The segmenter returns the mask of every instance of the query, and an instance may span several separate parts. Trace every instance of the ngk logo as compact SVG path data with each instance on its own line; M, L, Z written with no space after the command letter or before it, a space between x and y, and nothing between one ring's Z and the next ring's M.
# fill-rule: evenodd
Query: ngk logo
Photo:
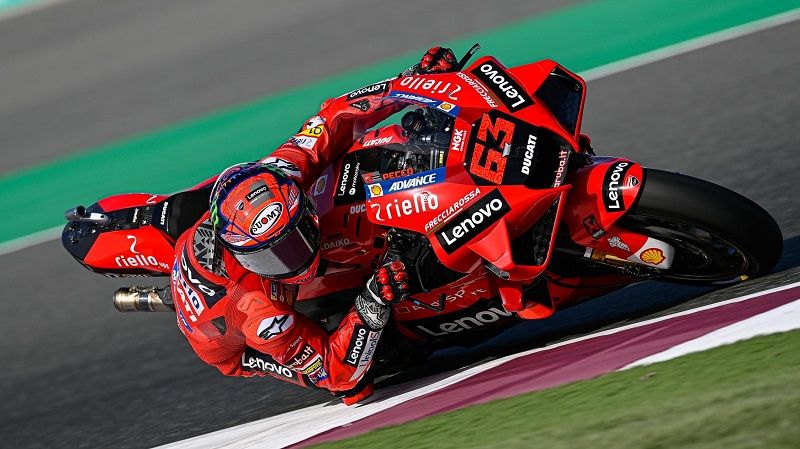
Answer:
M463 146L466 134L465 130L454 129L452 136L450 150L460 152L463 150Z

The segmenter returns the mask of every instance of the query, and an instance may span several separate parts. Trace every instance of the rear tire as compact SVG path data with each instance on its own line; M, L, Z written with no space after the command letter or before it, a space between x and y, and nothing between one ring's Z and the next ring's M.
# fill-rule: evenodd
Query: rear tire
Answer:
M671 268L663 272L662 278L686 283L725 284L768 274L774 267L782 254L783 240L781 231L774 219L763 209L752 201L732 191L712 183L688 176L654 169L646 169L641 193L635 205L616 223L621 227L660 239L676 247L676 254Z

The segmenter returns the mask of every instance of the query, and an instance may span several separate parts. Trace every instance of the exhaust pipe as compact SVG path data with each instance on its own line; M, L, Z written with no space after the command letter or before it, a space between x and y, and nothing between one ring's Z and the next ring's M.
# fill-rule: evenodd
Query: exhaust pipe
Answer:
M166 288L162 289L150 286L132 286L118 289L113 296L113 303L116 309L121 312L167 312L174 311L174 307L170 290Z

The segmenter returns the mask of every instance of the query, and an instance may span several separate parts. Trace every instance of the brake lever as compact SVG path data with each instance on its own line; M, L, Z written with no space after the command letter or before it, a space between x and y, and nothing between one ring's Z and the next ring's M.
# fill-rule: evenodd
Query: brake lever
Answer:
M460 71L472 57L481 47L480 44L476 43L469 49L454 68L454 71Z

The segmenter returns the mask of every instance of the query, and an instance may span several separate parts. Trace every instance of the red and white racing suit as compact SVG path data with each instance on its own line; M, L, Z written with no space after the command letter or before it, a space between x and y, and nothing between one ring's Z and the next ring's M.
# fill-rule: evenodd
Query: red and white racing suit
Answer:
M293 310L298 286L270 281L244 269L230 253L214 245L214 237L208 213L177 240L171 286L179 327L196 353L203 361L216 367L225 375L236 376L268 375L297 384L343 393L345 403L352 403L373 393L371 382L365 378L381 332L369 330L352 308L335 331L329 335L318 323ZM294 177L306 192L325 169L353 143L355 133L365 130L401 109L402 105L384 101L392 81L383 81L326 101L318 114L307 121L296 134L262 161L279 167L288 175Z

